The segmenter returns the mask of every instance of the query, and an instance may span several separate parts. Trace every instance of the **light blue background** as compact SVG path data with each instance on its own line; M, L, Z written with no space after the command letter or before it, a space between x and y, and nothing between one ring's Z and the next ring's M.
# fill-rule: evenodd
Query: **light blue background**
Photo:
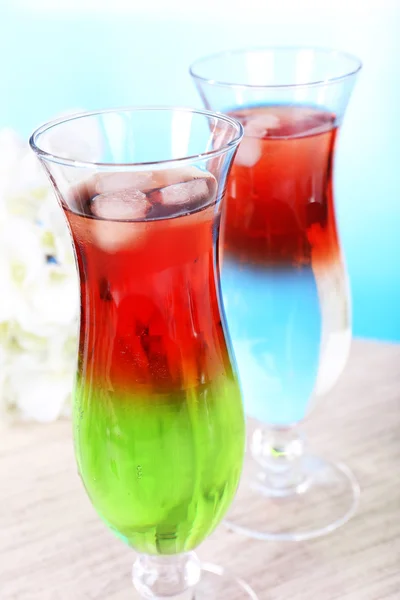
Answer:
M400 341L400 63L400 2L337 1L334 8L329 2L280 2L278 7L268 1L244 0L240 3L225 0L195 4L175 0L170 3L161 1L135 5L134 0L121 9L121 3L116 3L113 12L102 9L102 2L69 2L69 10L61 10L62 0L53 8L43 8L46 2L36 0L34 8L17 8L18 0L12 6L0 3L0 127L10 125L26 136L40 123L67 109L81 108L85 109L134 104L163 104L202 105L187 73L189 63L200 55L236 46L276 44L306 44L337 47L358 54L365 63L346 116L338 150L336 176L336 197L340 231L350 277L354 312L353 327L354 335Z

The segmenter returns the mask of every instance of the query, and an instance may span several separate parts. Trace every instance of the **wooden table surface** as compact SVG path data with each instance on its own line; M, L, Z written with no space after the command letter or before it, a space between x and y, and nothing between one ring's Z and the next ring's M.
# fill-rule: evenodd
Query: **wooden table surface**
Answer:
M361 485L362 494L359 512L350 522L334 533L310 542L294 543L259 542L247 539L220 527L199 550L200 556L228 567L249 582L262 600L379 600L400 598L400 346L373 342L355 341L347 369L331 395L316 407L306 427L309 438L317 452L344 460L351 466ZM116 600L122 592L130 589L130 573L134 554L109 532L96 515L85 494L77 474L72 448L70 422L60 422L46 426L21 425L0 429L0 600ZM256 498L249 510L258 510Z

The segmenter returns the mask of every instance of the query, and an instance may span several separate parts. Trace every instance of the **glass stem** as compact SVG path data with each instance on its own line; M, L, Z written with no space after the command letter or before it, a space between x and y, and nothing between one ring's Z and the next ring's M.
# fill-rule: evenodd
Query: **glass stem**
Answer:
M255 430L251 443L251 451L254 458L262 468L259 474L259 478L266 493L273 496L281 497L301 492L303 486L307 486L307 480L302 468L302 461L304 457L305 442L297 427L275 428L259 428Z
M154 600L160 599L177 600L195 600L195 588L200 579L201 569L200 561L194 552L185 553L185 554L166 556L140 554L133 566L133 584L143 599Z

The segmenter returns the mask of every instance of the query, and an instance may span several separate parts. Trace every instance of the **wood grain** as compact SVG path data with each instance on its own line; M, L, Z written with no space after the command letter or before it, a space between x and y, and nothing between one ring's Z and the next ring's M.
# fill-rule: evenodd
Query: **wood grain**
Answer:
M363 341L353 343L352 355L345 373L331 395L314 410L306 426L309 438L318 452L344 460L351 466L362 487L361 504L357 515L346 525L335 533L313 541L300 543L272 543L249 540L220 527L200 549L201 557L227 567L248 581L263 600L399 600L400 593L400 346ZM130 573L134 554L110 533L95 514L84 492L76 471L72 447L70 422L60 422L46 426L20 425L0 430L0 600L117 600L120 594L130 590ZM248 511L258 511L255 498Z

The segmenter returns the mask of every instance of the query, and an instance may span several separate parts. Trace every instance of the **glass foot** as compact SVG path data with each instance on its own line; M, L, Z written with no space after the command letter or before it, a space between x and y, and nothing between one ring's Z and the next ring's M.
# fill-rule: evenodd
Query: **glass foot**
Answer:
M170 600L220 600L224 598L231 600L258 600L257 596L250 586L240 579L235 577L224 569L216 565L204 563L201 566L201 578L194 591L189 591L179 596L170 597ZM112 596L111 600L146 600L147 596L141 596L133 586L128 590ZM158 597L153 600L162 600Z
M333 531L348 521L357 510L360 493L359 485L350 469L344 464L330 462L315 456L302 456L300 466L301 476L294 485L284 489L270 488L265 472L256 461L249 456L246 462L238 492L224 523L229 529L255 539L277 541L301 541L320 537Z
M212 564L204 563L202 566L201 578L194 595L193 600L220 600L224 598L231 600L258 600L257 596L247 583L231 574L221 567Z

